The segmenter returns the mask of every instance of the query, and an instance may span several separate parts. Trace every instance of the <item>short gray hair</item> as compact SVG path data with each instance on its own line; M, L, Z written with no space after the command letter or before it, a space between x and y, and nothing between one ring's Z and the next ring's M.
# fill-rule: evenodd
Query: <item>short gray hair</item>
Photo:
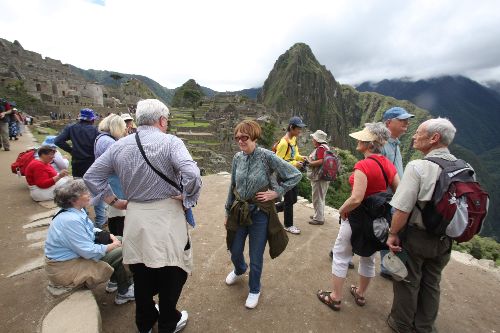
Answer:
M55 192L54 202L60 207L64 209L71 208L73 207L73 202L79 198L82 195L89 192L89 191L82 179L78 179L76 180L69 180L65 183L59 187L56 187Z
M161 117L169 118L170 112L168 108L165 104L160 101L156 99L145 99L147 100L142 100L137 103L136 116L137 126L147 125L151 126L158 122Z
M384 123L380 122L374 123L366 123L365 126L372 134L376 136L376 138L374 141L370 142L371 144L369 148L371 152L376 153L380 153L383 147L387 141L390 137L391 133L390 132Z
M426 121L422 124L429 135L430 136L437 133L440 134L440 141L443 145L448 146L452 143L456 133L456 129L449 119L439 117L434 119L430 119Z

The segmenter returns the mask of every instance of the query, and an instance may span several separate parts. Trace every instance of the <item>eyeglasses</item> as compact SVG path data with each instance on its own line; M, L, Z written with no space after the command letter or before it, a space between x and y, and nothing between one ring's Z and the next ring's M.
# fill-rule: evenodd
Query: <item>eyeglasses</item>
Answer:
M239 142L241 140L242 142L246 142L249 138L249 136L245 135L241 135L243 136L235 136L235 138L234 138L236 142Z

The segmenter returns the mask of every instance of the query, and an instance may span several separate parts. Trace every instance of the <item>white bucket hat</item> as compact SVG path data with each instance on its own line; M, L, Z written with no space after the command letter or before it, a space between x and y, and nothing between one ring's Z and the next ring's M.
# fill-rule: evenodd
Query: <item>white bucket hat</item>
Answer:
M317 131L310 135L313 139L319 143L327 143L327 139L328 135L324 132L320 130L317 130Z
M383 265L390 273L395 281L403 281L407 277L408 273L407 269L404 263L397 255L392 252L389 252L388 254L383 257Z
M123 113L125 114L121 114L122 119L125 121L129 120L133 120L133 117L128 113Z

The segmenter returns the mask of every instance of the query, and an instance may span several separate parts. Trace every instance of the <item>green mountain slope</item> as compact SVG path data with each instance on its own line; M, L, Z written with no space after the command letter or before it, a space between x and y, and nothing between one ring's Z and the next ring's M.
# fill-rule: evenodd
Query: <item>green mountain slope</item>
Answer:
M172 106L177 107L197 107L201 101L202 97L205 96L205 89L198 84L194 79L191 79L186 82L180 87L175 90L175 93L172 99Z
M415 131L418 124L429 117L429 113L407 101L400 101L393 98L374 93L360 93L352 87L340 84L336 81L331 72L318 62L311 50L306 44L299 43L295 45L279 57L265 82L259 99L269 106L274 107L284 120L293 115L298 115L302 117L312 131L319 129L325 130L331 137L334 145L345 149L354 150L355 142L347 135L352 131L362 127L365 122L379 121L384 111L393 106L403 106L416 115L416 119L410 124L410 133ZM412 158L414 151L410 149L411 135L407 135L402 138L404 159L407 161Z
M143 75L129 74L100 70L94 70L92 69L86 70L70 65L71 69L85 78L90 81L94 81L107 86L118 87L123 83L132 78L139 80L146 84L150 90L162 100L165 104L171 104L175 89L169 89L164 87L157 82Z

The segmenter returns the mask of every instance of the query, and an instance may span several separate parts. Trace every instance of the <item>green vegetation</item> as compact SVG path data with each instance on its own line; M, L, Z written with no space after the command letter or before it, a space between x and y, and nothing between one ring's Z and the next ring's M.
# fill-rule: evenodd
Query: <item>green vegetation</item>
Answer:
M187 121L189 122L185 122L176 124L176 127L182 128L183 127L195 127L206 128L210 126L210 123L208 122L199 122Z
M91 70L84 70L74 66L70 65L71 70L76 73L81 75L85 78L90 81L117 88L128 80L133 78L141 81L147 85L149 89L165 103L170 104L173 98L174 90L163 87L157 82L145 76L132 74L128 74L106 71L89 69Z
M201 105L201 101L203 96L205 95L200 85L198 85L194 79L190 79L175 91L172 102L172 107L191 107L195 109Z
M351 189L349 182L349 177L357 160L348 150L336 149L341 160L341 170L335 182L331 183L326 198L326 203L327 205L338 209L350 195ZM311 201L312 200L311 185L309 179L305 176L304 176L298 186L298 191L299 195Z
M476 235L471 241L463 243L458 244L454 243L453 248L454 250L471 254L474 258L479 259L487 259L495 261L496 266L500 266L500 244L493 239L488 237L482 237Z
M31 125L30 130L31 132L35 138L40 144L44 141L46 136L49 135L57 135L59 134L58 131L52 128L47 127L43 127L44 132L45 131L47 131L48 134L40 134L36 129L36 127L32 126Z
M20 81L15 81L4 86L0 86L0 97L4 98L10 101L15 101L18 109L29 112L33 110L39 110L44 108L44 106L39 100L32 96L27 93L24 86L24 82L19 80Z
M259 143L261 146L267 149L271 149L276 140L277 142L276 136L277 124L273 121L269 121L271 122L266 122L262 127L262 134Z

